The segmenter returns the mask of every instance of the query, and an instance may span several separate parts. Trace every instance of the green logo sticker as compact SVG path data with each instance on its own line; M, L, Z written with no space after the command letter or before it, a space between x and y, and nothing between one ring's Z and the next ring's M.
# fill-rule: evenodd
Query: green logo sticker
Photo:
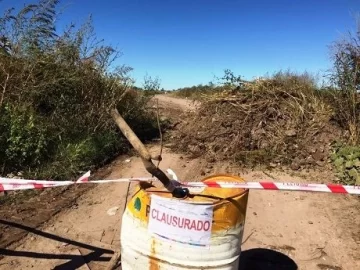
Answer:
M141 209L141 202L139 198L138 197L135 199L134 208L138 211L142 210Z

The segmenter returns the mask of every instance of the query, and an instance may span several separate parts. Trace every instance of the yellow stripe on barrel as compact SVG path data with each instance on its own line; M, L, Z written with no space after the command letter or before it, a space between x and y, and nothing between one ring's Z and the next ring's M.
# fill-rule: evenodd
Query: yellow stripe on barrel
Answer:
M192 198L187 198L182 201L193 202L205 202L214 204L214 215L213 219L212 232L216 232L229 229L242 223L244 223L248 198L248 191L240 188L225 188L205 187L203 191ZM148 215L150 208L151 198L151 194L155 194L162 197L171 198L171 194L166 192L166 190L162 188L151 188L145 189L137 185L135 193L129 202L127 207L134 217L148 224ZM246 182L240 177L225 175L216 175L205 178L201 181L205 182L220 181L237 183L238 182Z

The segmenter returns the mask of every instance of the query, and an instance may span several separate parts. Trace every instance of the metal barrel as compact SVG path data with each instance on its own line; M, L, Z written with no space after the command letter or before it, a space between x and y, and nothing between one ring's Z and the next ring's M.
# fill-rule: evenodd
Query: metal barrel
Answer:
M163 188L152 187L148 188L138 185L131 199L128 203L122 219L121 237L121 256L122 270L149 269L209 269L238 270L248 197L248 190L244 189L198 188L190 188L191 196L185 199L175 199ZM206 178L201 181L245 182L242 178L228 175L215 175Z

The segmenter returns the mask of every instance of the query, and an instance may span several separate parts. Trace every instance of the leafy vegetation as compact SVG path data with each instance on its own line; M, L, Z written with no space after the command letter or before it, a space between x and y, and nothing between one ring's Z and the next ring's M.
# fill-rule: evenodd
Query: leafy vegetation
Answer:
M329 92L334 109L334 120L343 128L347 131L348 135L346 144L342 143L336 143L331 156L331 160L339 178L343 183L360 185L360 23L358 22L356 33L350 33L347 37L342 40L335 42L332 47L334 64L331 76L331 80L334 86Z
M128 149L128 145L117 129L107 111L116 106L142 140L148 140L158 135L153 115L144 109L151 95L165 92L160 87L160 79L146 76L142 88L133 87L133 80L129 77L130 67L124 66L114 67L113 62L121 55L118 51L97 38L93 28L91 18L81 26L71 24L61 33L56 28L58 0L39 0L38 4L31 4L18 11L9 8L0 19L0 174L5 174L22 171L27 176L60 179L69 178L85 169L100 165ZM245 164L267 163L280 164L289 164L295 169L308 165L323 165L332 151L331 158L341 180L347 183L359 183L358 151L360 139L360 30L332 46L334 68L330 74L331 84L321 88L314 77L307 73L280 72L264 78L248 81L228 70L214 83L183 88L172 92L176 96L202 100L203 104L193 122L184 125L179 145L183 149L188 148L197 155L205 152L210 156L231 158ZM331 150L328 146L336 139L344 143ZM119 101L125 91L131 88L125 98Z
M200 100L202 99L204 95L210 95L222 90L222 88L221 87L217 87L211 84L205 85L200 84L196 86L180 88L172 92L172 95L177 97L194 99L195 100Z
M359 21L356 33L349 33L348 37L334 43L332 47L333 53L333 61L334 65L332 74L331 75L331 81L335 87L335 91L333 91L333 99L336 109L336 119L343 127L349 131L349 143L355 145L360 143L360 23Z
M331 156L331 159L333 163L337 173L337 175L342 182L353 185L360 185L360 146L352 146L340 144L334 144L334 151Z
M61 33L56 29L57 7L59 0L39 0L38 4L31 4L18 11L10 8L0 19L0 171L2 175L23 170L25 176L65 179L73 176L82 170L101 165L119 153L126 151L129 147L125 139L121 136L108 113L109 109L116 107L126 118L141 139L150 139L157 135L156 123L153 115L145 110L145 104L150 96L134 89L130 91L122 101L118 102L125 90L132 87L133 81L128 75L132 68L125 66L114 67L112 62L120 56L118 51L97 38L93 28L91 18L78 28L72 24Z
M204 85L200 84L195 86L180 88L174 91L173 91L172 95L183 98L189 98L195 100L203 100L206 96L215 94L221 92L225 90L234 89L234 88L239 89L243 86L244 81L241 78L241 76L237 76L229 69L224 69L224 74L221 78L216 78L217 82L210 82Z

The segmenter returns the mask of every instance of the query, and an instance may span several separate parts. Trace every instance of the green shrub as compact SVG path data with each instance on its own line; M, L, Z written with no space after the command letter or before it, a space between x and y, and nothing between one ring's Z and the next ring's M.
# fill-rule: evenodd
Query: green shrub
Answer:
M9 115L9 120L7 124L8 136L4 145L8 145L4 151L9 165L11 165L10 169L15 170L21 169L24 166L37 166L47 158L47 139L46 128L42 127L41 121L33 111L28 111L19 106L12 107L8 104L5 108L5 113Z
M96 38L91 19L80 27L72 25L62 33L57 32L55 23L57 15L56 8L59 0L39 0L38 4L28 5L16 13L12 10L7 11L0 20L0 83L1 87L0 98L0 173L5 174L21 171L28 177L43 177L55 179L67 179L83 171L102 165L118 154L129 150L129 145L116 126L109 113L110 109L117 108L142 140L149 140L158 135L155 115L145 110L145 105L151 96L139 91L132 90L120 102L120 98L127 89L132 88L133 81L128 75L132 68L124 66L114 67L112 64L119 52Z
M331 160L339 178L343 183L353 185L360 185L360 146L352 146L339 144L335 144L333 149L334 149L331 155Z

